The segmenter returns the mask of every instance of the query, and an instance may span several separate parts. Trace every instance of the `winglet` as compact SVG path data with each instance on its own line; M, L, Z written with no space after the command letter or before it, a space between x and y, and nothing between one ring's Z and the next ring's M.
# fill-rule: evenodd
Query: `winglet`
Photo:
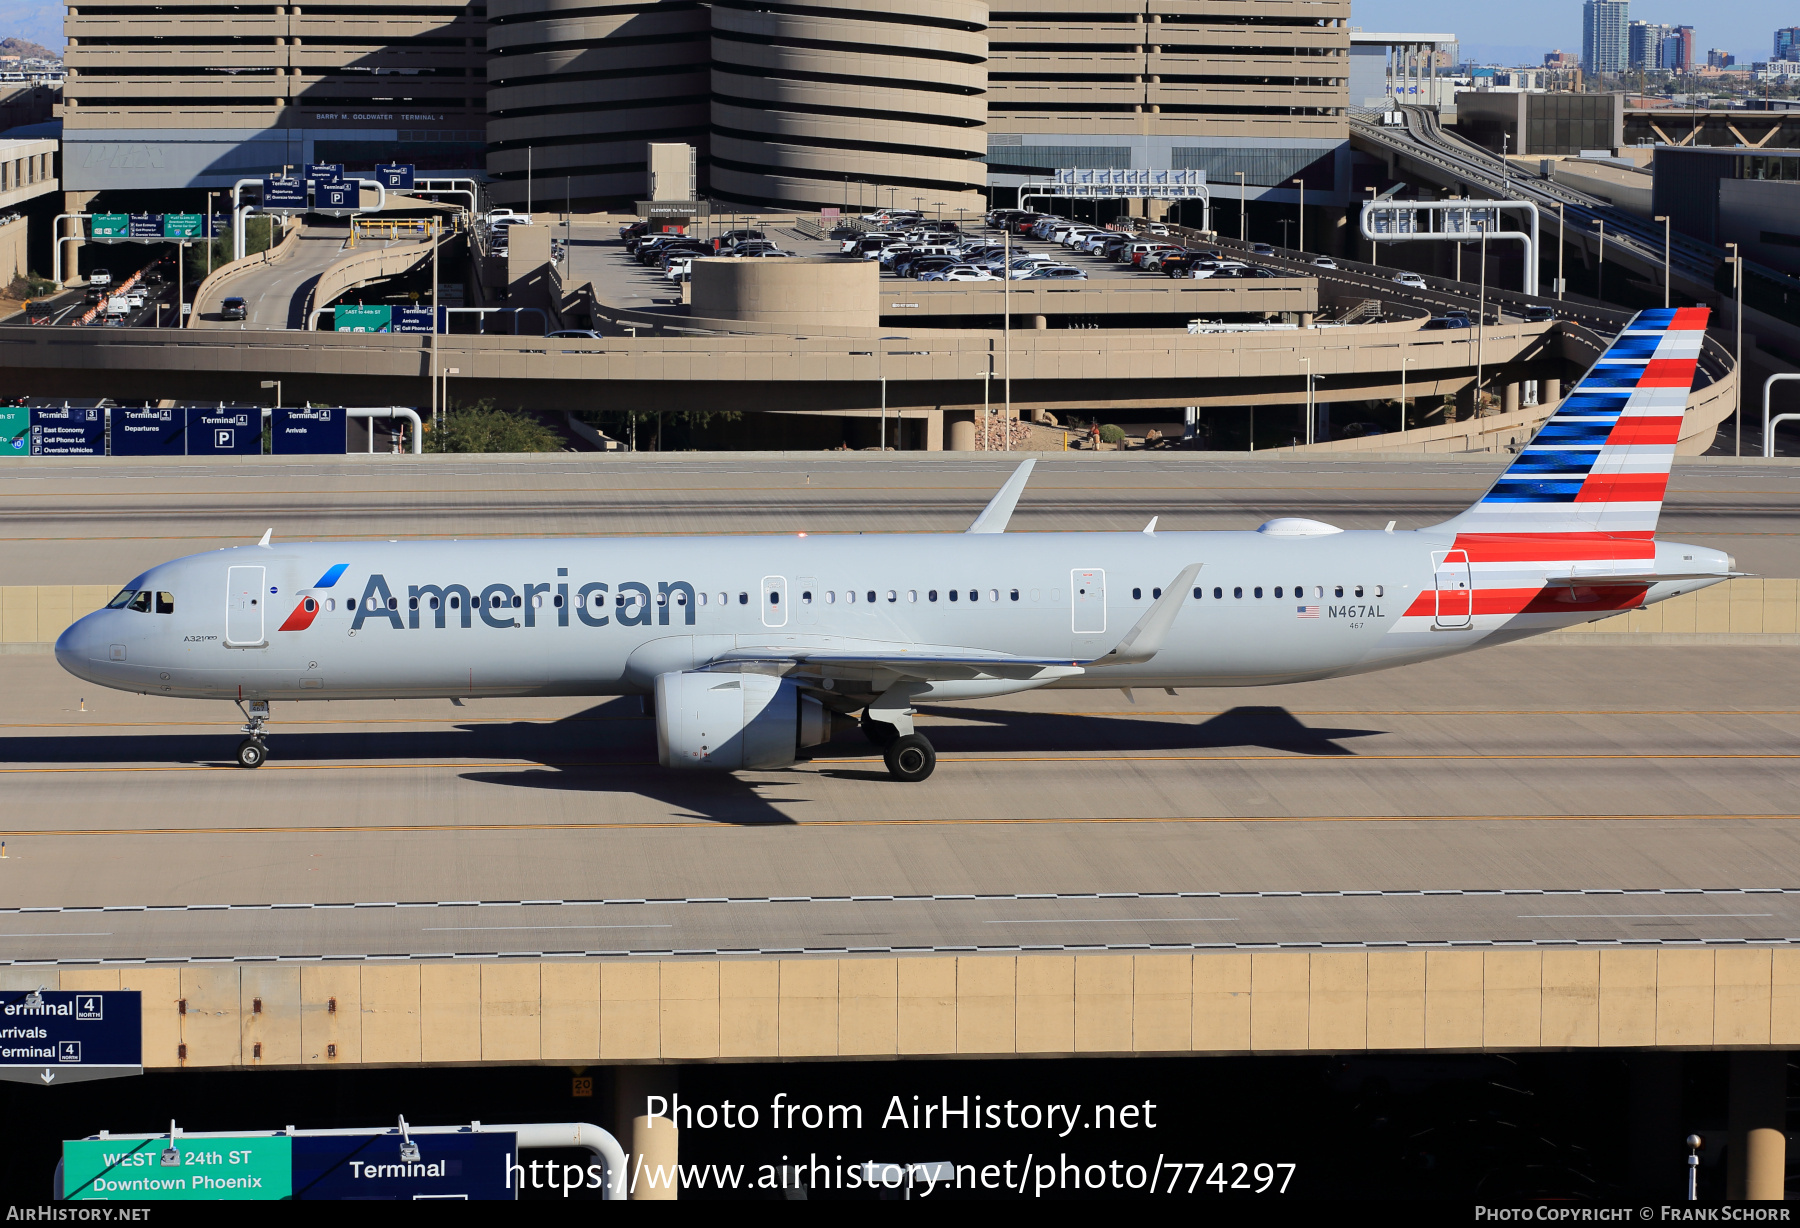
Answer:
M1191 564L1182 571L1139 621L1110 653L1091 663L1098 666L1138 664L1151 660L1160 649L1184 599L1203 565Z
M267 529L262 537L257 544L263 548L271 548L272 528Z
M971 534L994 534L1003 533L1035 465L1035 458L1024 461L977 517L965 533Z

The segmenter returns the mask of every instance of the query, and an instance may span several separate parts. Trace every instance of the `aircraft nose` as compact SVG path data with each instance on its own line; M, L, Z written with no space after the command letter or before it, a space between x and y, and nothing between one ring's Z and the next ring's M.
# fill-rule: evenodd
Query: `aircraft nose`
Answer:
M93 624L93 615L79 619L64 630L55 643L54 651L57 661L66 671L81 676L92 655L91 649L96 633Z

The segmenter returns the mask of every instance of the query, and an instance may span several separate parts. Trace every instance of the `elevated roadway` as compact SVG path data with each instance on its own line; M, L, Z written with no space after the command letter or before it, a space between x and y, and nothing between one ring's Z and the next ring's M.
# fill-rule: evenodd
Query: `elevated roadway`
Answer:
M292 254L273 264L252 266L218 280L208 290L206 301L195 304L192 328L273 330L302 329L306 327L305 306L310 290L324 271L344 255L349 226L310 218L303 225ZM221 305L225 297L242 297L249 307L245 320L224 320L221 315Z

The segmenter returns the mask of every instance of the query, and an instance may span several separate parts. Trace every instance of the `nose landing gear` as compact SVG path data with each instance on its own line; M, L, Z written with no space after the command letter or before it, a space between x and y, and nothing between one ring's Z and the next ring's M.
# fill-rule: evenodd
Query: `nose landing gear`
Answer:
M262 766L269 755L263 732L269 718L269 703L265 700L253 700L246 703L239 701L240 710L244 712L247 721L241 731L249 736L237 747L235 758L240 767L252 769Z

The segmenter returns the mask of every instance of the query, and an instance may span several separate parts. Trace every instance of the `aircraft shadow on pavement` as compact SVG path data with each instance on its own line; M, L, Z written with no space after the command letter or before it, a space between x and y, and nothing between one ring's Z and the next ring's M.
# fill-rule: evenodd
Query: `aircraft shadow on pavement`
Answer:
M1077 753L1260 748L1311 756L1351 756L1356 751L1336 744L1342 739L1378 736L1383 730L1309 727L1280 706L1239 706L1195 724L1176 717L1125 714L1094 715L988 710L959 706L931 710L937 714L974 724L930 725L927 732L937 750L944 753Z

